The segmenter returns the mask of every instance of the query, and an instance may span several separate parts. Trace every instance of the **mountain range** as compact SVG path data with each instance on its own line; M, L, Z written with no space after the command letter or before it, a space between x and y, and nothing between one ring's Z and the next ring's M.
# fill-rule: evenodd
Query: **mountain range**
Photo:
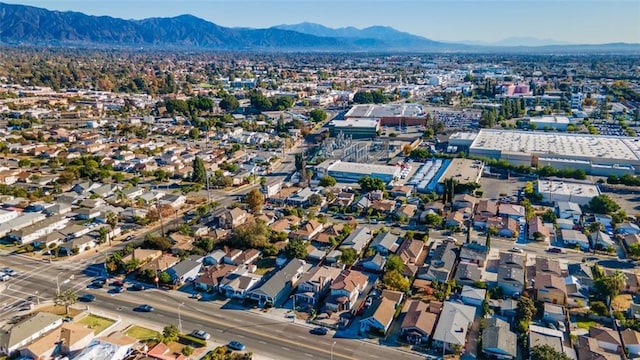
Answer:
M80 46L103 46L227 50L299 51L386 52L394 51L413 52L438 52L442 51L479 52L505 51L507 44L468 44L439 42L384 26L374 26L362 29L347 27L334 29L319 24L303 23L292 25L282 25L261 29L224 27L191 15L184 15L168 18L150 18L139 20L128 20L105 16L92 16L77 12L60 12L29 6L0 3L0 44L15 45ZM508 48L515 51L590 51L640 52L639 44L605 44L601 45L557 45L532 48Z

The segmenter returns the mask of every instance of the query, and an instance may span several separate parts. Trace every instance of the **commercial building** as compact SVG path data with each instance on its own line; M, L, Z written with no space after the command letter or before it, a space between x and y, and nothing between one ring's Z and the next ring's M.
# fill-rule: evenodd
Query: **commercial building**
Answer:
M404 126L425 125L426 119L426 115L421 105L417 104L412 104L402 103L400 104L386 104L382 105L368 104L355 105L344 116L345 119L365 118L376 118L380 120L380 125L385 126Z
M607 176L612 174L621 175L640 172L640 139L636 138L577 134L522 131L490 130L484 129L477 133L454 133L449 140L449 145L468 150L469 156L502 159L516 165L539 166L549 166L559 169L581 169L590 174Z
M482 161L469 159L455 158L449 164L444 172L440 177L438 181L438 191L443 191L444 187L443 186L445 179L455 179L460 184L479 183L482 173L485 164Z
M559 203L570 202L581 205L585 205L594 197L600 195L600 189L595 185L576 182L553 180L538 180L536 184L536 191L543 196L543 202L554 203Z
M335 136L340 133L346 136L350 136L354 139L360 139L373 138L377 137L377 133L380 128L380 120L376 118L352 118L354 119L337 120L333 120L329 123L330 135Z
M373 178L377 178L387 183L391 181L395 178L400 178L401 168L396 166L380 165L364 163L357 163L327 160L319 164L315 168L315 172L319 178L329 175L335 178L337 182L356 183L361 177L369 176Z
M571 123L568 117L564 116L543 116L541 117L534 117L529 119L530 126L534 124L539 129L548 129L561 131L565 131L570 123Z

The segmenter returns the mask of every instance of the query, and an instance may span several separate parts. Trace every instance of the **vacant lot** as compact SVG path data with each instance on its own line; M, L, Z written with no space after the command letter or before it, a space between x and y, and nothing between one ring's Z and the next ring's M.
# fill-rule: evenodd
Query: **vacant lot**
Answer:
M509 179L504 179L487 178L483 177L480 181L481 189L484 191L483 196L485 198L494 199L498 199L504 196L517 196L519 190L523 188L526 183L515 178Z

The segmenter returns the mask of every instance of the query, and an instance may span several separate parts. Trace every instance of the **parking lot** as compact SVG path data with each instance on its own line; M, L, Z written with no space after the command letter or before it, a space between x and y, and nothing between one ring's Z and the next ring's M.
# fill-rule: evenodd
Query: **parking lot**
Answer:
M481 189L484 191L483 197L491 199L499 199L505 196L518 196L518 191L524 187L525 183L524 181L521 181L515 178L507 180L483 177L480 180Z

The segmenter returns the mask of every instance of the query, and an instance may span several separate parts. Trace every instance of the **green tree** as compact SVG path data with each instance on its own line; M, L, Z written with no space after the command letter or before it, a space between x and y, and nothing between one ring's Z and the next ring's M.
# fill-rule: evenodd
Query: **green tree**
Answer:
M257 188L253 188L246 196L246 201L248 205L250 210L253 212L259 212L261 211L264 204L264 196Z
M180 333L178 328L174 325L173 324L164 327L162 333L162 341L166 343L178 341Z
M555 223L557 217L554 210L552 209L548 209L544 212L546 213L543 213L542 218L543 221L549 223Z
M382 282L386 287L390 289L404 292L408 292L410 288L410 284L408 279L399 272L395 270L391 270L393 271L388 271L384 274Z
M194 353L194 348L188 345L184 347L183 347L181 351L182 354L188 357Z
M388 271L396 271L402 273L404 270L405 265L404 262L400 256L396 255L390 255L385 265L385 270Z
M234 233L229 240L229 244L238 248L244 249L251 248L256 248L261 249L269 245L269 230L264 221L258 220L246 223L237 227Z
M430 213L425 216L425 223L427 226L434 227L439 227L443 222L443 217L437 214L433 213Z
M284 252L287 257L291 259L294 258L302 259L306 258L307 254L306 245L305 241L300 238L295 238L290 240L285 247Z
M193 161L192 163L193 173L192 171L191 181L195 183L204 184L206 183L207 178L207 174L204 162L200 157L196 156Z
M310 205L314 206L318 206L322 205L323 201L323 197L321 195L317 194L313 194L309 197L308 201Z
M552 346L544 344L546 345L539 345L531 347L530 360L571 360L571 358L567 356L564 352L560 352L556 350Z
M640 243L635 243L630 246L629 247L629 254L633 257L640 257Z
M385 188L385 184L382 180L378 178L374 178L369 176L366 176L359 179L358 182L363 192L369 192L377 190L384 190Z
M240 105L238 101L234 96L228 95L224 97L223 97L219 105L222 109L228 112L232 112L236 110Z
M356 261L358 257L357 251L351 248L344 248L346 249L342 249L342 253L340 256L340 260L343 264L348 265L353 265Z
M331 176L327 175L326 175L319 180L319 185L325 187L331 187L335 186L337 182L336 179Z
M190 129L188 134L190 138L195 140L200 138L200 131L198 128L194 127Z
M324 110L318 109L313 109L315 110L311 110L309 115L311 120L316 123L322 122L323 121L327 119L327 114Z
M619 210L620 206L612 199L606 194L601 194L591 199L588 204L589 209L593 212L599 214L611 214Z
M521 296L518 301L516 311L516 320L521 332L525 332L528 330L529 324L535 315L537 311L535 304L533 300L527 296Z
M74 304L78 302L78 297L76 293L69 289L55 294L54 299L54 304L60 306L65 306L65 314L69 315L69 307Z

